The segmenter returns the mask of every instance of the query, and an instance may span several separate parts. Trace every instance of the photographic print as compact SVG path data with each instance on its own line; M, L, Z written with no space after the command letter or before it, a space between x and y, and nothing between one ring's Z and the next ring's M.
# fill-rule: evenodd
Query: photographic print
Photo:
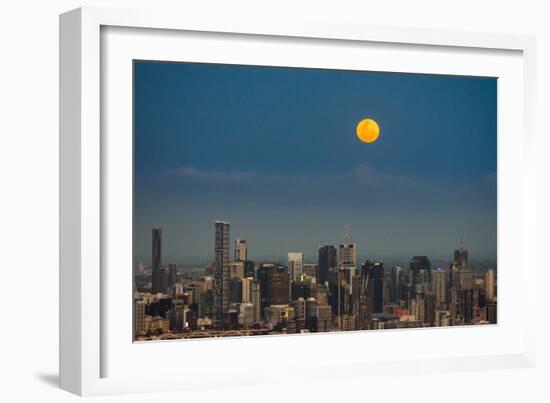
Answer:
M297 334L497 324L497 78L289 67L166 62L135 60L133 68L134 183L133 190L133 341Z

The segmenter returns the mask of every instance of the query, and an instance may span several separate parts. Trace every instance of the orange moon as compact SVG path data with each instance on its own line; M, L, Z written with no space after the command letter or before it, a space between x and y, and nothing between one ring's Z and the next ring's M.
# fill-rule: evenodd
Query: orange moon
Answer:
M362 142L369 143L373 143L378 139L380 131L379 127L376 121L369 118L367 118L360 121L357 125L356 132L357 136Z

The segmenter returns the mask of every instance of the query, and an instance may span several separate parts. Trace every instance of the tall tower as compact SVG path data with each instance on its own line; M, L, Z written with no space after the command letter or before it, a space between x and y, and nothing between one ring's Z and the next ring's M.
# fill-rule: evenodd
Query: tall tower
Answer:
M246 240L236 239L235 241L234 260L237 261L246 261L247 259L247 244Z
M372 313L383 313L383 301L384 283L385 277L383 265L381 262L374 262L369 268L369 277L368 292L370 296L372 304Z
M447 299L446 293L447 289L446 283L447 285L446 272L444 268L438 268L433 271L432 276L432 289L435 295L436 303L436 307L438 310L442 308L440 307L446 305Z
M154 227L152 230L152 292L153 294L166 292L166 275L165 271L161 266L162 242L162 229L159 227Z
M319 247L318 260L318 266L319 270L318 279L318 283L324 285L328 280L329 274L329 269L337 267L336 254L336 248L332 245L327 245Z
M496 289L495 284L495 273L493 269L489 270L485 273L485 292L486 298L488 302L493 302L494 298L496 294L495 289Z
M288 266L291 278L294 281L298 280L303 273L303 252L288 252Z
M229 262L229 248L230 226L228 222L217 220L215 223L215 243L214 247L215 251L214 274L214 322L218 324L222 323L229 309L230 297L230 286L231 268Z
M250 287L250 292L251 302L254 306L254 323L259 322L261 318L261 301L260 282L257 280L252 280Z
M403 270L400 266L394 266L391 270L390 296L390 302L395 303L399 303L401 297L401 293Z
M427 256L414 256L410 262L410 273L412 276L412 282L413 288L418 284L422 284L425 279L429 284L431 281L431 263Z
M458 266L458 270L462 271L466 271L468 268L468 250L464 248L464 246L461 238L459 249L455 250L454 253L454 261Z
M340 268L346 268L353 267L353 272L355 271L356 265L356 259L357 255L356 250L356 245L350 242L349 225L345 224L345 241L339 245L339 250L338 263Z
M340 267L345 266L347 267L350 266L356 267L356 245L353 243L341 243L339 246L339 254L338 259Z

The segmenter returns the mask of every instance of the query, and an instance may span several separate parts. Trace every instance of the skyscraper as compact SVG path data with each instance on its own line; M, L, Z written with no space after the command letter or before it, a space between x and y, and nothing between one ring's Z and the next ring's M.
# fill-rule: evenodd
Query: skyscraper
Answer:
M343 243L339 245L339 250L338 263L340 267L356 267L356 255L357 257L356 244L354 243Z
M244 277L242 280L242 302L245 303L250 303L252 302L251 297L252 299L251 292L251 283L255 280L251 277Z
M390 303L399 303L402 278L402 274L403 270L400 266L394 266L391 270L390 296Z
M463 324L470 324L473 319L473 289L464 289L459 291L459 295L461 303L461 311L463 322Z
M230 297L230 284L231 270L229 262L229 248L230 226L228 222L217 220L215 223L215 240L214 285L214 321L217 325L224 321L225 317L229 309Z
M458 270L465 271L468 269L468 250L464 248L464 246L461 239L461 244L459 248L460 249L455 250L454 253L454 261L458 266Z
M372 313L383 313L383 301L384 279L384 270L382 262L375 262L368 266L368 292L372 305Z
M325 284L328 280L329 275L328 275L330 268L337 268L336 255L336 248L332 245L327 245L319 247L319 254L318 261L319 273L318 284Z
M234 260L237 261L246 261L247 259L247 242L246 240L236 239L235 242Z
M168 287L172 287L173 286L177 283L178 279L177 265L175 264L169 264L168 269Z
M250 284L250 292L251 302L254 306L254 323L259 322L261 318L261 297L260 282L257 280L253 280Z
M162 230L159 226L152 229L152 292L153 294L166 292L166 275L165 271L161 266L162 244Z
M437 268L432 274L432 290L435 295L435 303L438 310L442 305L446 304L447 299L446 294L447 287L446 272L443 268Z
M425 278L427 282L431 282L431 263L427 256L414 256L410 263L410 273L412 276L412 281L413 289L416 284L421 284Z
M295 281L299 279L303 272L303 252L288 252L288 267L290 275L292 280Z
M493 269L489 270L485 273L485 292L486 298L488 302L492 302L493 301L496 294L495 291L496 287L495 286L495 273Z
M152 268L155 269L159 268L161 266L162 242L162 230L159 226L152 229Z
M289 300L289 277L288 268L278 265L273 267L268 271L267 280L267 301L268 305L288 304Z
M263 315L265 312L265 308L271 305L275 305L288 304L289 300L289 275L288 270L286 267L276 263L261 263L258 272L258 278L261 290L261 299L262 305L261 310Z

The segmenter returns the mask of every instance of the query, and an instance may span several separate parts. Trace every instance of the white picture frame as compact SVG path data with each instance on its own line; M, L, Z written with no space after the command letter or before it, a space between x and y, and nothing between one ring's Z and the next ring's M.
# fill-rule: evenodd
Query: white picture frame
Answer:
M535 277L535 178L533 121L535 77L535 41L530 36L358 26L318 21L284 21L232 19L222 21L148 10L125 10L94 8L81 8L61 15L60 20L60 383L62 388L80 395L88 395L197 388L234 384L237 377L210 370L195 357L194 377L182 374L140 376L121 364L115 372L106 364L107 358L124 348L110 337L107 328L116 323L108 320L106 301L112 301L105 280L117 281L105 272L107 248L104 230L110 226L113 215L107 215L110 167L107 147L118 147L105 137L111 127L104 106L112 81L102 81L102 74L116 74L117 68L105 67L102 33L114 26L120 31L139 29L158 32L156 52L169 47L178 39L177 33L193 32L195 37L217 32L217 40L238 36L253 37L255 41L300 41L301 46L311 40L326 41L335 49L346 44L376 44L380 46L395 46L398 53L409 45L422 52L429 49L471 52L481 56L487 53L514 52L510 76L515 81L510 83L519 98L513 106L520 106L519 120L507 123L521 131L522 135L501 137L509 129L499 124L499 190L520 186L522 190L503 208L517 213L516 218L504 217L500 210L501 197L499 193L499 220L510 220L505 238L499 236L499 281L506 276L506 263L501 264L500 248L515 245L511 259L522 258L522 279ZM482 338L511 337L508 347L497 346L487 354L477 351L465 354L459 349L447 355L441 352L380 358L355 355L322 363L312 359L303 380L323 379L331 367L362 376L384 373L433 372L531 366L535 364L534 325L527 315L520 328L495 325L485 330L465 328L420 330L407 333L409 339L429 338L434 344L445 330L445 337L468 337L469 332ZM273 361L281 349L296 348L307 352L307 339L313 344L344 343L352 352L366 336L376 343L394 342L404 338L404 332L379 333L352 332L346 335L335 334L297 338L270 337L250 340L192 341L195 354L207 354L213 343L224 343L216 347L229 360L236 360L228 351L237 351L240 345L248 347L250 356L267 349L274 352ZM253 367L239 382L243 385L283 380L287 373L301 368L289 358L261 371ZM158 365L166 364L176 348L185 349L172 343L158 343L154 350L136 352L151 360L151 353L158 357ZM519 279L524 306L533 307L535 303L535 283ZM419 71L438 72L434 56L426 55L435 67L419 67ZM118 88L123 112L126 86ZM131 362L131 351L119 356L117 360ZM163 46L162 32L171 33ZM246 57L261 58L261 52ZM508 163L503 166L500 162L503 155ZM502 312L501 302L499 290L499 316ZM521 66L521 78L515 67ZM114 103L108 95L109 106Z

